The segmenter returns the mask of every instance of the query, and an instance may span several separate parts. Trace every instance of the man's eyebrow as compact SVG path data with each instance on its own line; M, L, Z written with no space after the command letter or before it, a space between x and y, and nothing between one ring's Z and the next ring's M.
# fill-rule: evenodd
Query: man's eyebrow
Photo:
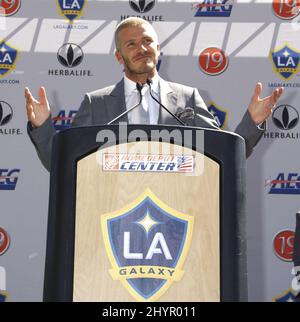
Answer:
M149 35L145 35L144 37L143 35L143 39L154 39L154 37Z
M127 40L124 42L124 45L128 44L128 43L136 41L136 38L131 38ZM143 35L142 40L153 40L155 39L151 36L144 36Z
M123 43L125 44L135 41L135 40L136 39L132 38L127 40Z

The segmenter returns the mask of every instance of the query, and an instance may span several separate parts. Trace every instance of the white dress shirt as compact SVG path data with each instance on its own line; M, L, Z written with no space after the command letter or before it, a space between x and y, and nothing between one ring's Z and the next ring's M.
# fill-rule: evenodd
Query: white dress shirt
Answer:
M149 85L145 84L142 89L142 95L143 97L142 102L142 106L137 106L135 109L128 113L128 120L130 125L136 123L135 113L139 113L137 109L143 108L146 113L147 113L149 122L151 124L158 124L159 112L159 104L153 100L153 99L150 95L149 89ZM138 92L136 88L136 83L127 78L124 73L124 83L125 99L127 111L129 109L138 103L140 98ZM152 89L153 96L159 100L160 95L159 86L159 79L158 74L152 78L151 90Z

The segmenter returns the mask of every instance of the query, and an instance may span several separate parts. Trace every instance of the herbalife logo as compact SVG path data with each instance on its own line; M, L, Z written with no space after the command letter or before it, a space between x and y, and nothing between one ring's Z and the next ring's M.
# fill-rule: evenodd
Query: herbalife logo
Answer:
M3 126L9 123L12 118L13 115L13 111L10 105L7 103L3 101L0 101L0 126Z
M294 128L298 123L299 119L299 115L297 110L293 107L289 105L279 105L274 111L272 117L272 119L274 123L279 129L284 130L290 130Z
M11 121L13 117L13 110L11 106L6 102L4 101L0 101L0 135L21 135L22 133L20 128L10 128L7 126Z
M82 62L84 55L82 50L78 45L71 43L67 43L60 47L57 54L58 61L65 67L72 68L77 66Z
M271 139L300 139L300 132L295 129L299 121L299 114L296 108L290 105L282 104L276 108L273 112L272 116L272 120L277 128L277 132L276 129L264 132L264 138Z
M121 21L127 18L132 17L137 17L142 18L149 22L160 21L164 21L164 19L162 15L147 15L147 13L151 10L152 10L155 5L155 0L149 1L151 0L129 0L129 4L132 10L134 10L137 14L135 15L121 14L120 19Z
M93 76L91 70L86 70L72 69L76 67L81 64L83 60L84 54L80 46L73 43L64 43L59 49L57 53L57 58L59 62L62 66L66 67L68 69L49 69L48 74L49 76L78 77L76 76L84 77L88 76L89 77Z
M155 1L148 1L144 0L134 1L130 0L129 3L132 9L137 12L140 13L144 13L149 11L154 7L155 3Z

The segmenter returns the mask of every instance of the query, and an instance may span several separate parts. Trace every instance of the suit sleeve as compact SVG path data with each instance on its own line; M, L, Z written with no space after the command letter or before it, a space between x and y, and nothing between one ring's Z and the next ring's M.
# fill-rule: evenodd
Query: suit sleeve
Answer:
M90 125L92 124L93 116L91 106L91 100L89 94L85 94L84 98L82 102L78 111L73 119L72 123L72 127L85 126Z
M45 168L50 172L51 166L51 162L52 146L53 138L56 133L52 123L52 119L51 114L46 121L38 128L33 128L30 122L28 122L27 127L27 131L30 138L37 152L39 158ZM72 122L72 127L88 125L92 124L92 116L90 104L90 98L88 94L86 94L77 113Z
M55 130L52 123L52 116L50 115L46 121L38 128L33 128L30 122L27 123L27 131L30 138L37 152L39 158L44 167L50 172L50 165L52 145L53 138L55 134Z
M200 95L197 89L194 89L193 96L193 105L195 113L195 126L203 127L208 128L219 129L219 127L216 121L213 116L208 110L206 105L204 101Z
M262 136L265 131L266 127L266 122L265 122L260 125L259 126L254 123L248 111L247 110L241 121L234 132L238 134L244 138L246 147L246 158L248 158L251 154L254 148Z
M259 126L254 123L249 114L247 110L241 121L234 132L244 138L246 147L246 156L247 158L252 154L253 149L260 139L264 132L266 126L266 122ZM205 127L212 128L219 128L218 124L212 115L208 110L206 106L197 89L195 89L193 94L194 98L195 120L195 126Z

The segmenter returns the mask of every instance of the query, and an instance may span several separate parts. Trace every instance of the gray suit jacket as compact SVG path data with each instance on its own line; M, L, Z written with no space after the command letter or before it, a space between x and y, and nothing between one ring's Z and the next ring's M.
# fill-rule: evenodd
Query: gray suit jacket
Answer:
M104 125L126 110L124 90L124 79L115 85L91 92L86 94L76 115L71 126ZM159 79L160 89L160 95L161 103L169 109L175 115L177 111L189 107L194 109L194 117L187 121L187 125L208 128L219 129L218 125L214 118L208 111L206 106L197 89L179 84L165 81L161 78ZM28 123L28 133L37 151L39 157L46 169L50 170L50 166L52 145L52 141L55 134L55 130L52 124L51 115L41 127L34 129ZM247 111L235 132L245 138L246 148L246 156L248 157L251 153L253 148L263 134L264 130L258 127L252 120ZM167 112L161 107L159 117L158 124L163 124L178 125L178 122ZM128 122L127 114L117 122Z

